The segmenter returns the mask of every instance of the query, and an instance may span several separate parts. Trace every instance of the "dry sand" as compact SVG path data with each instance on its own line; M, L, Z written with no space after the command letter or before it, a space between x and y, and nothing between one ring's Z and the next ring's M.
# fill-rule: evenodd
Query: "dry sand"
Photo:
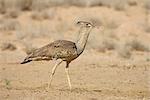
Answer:
M144 9L140 7L132 7L124 11L116 11L113 9L105 7L94 7L90 8L70 7L58 7L49 9L53 14L49 19L43 20L42 17L37 18L37 20L31 18L31 16L34 12L31 11L21 12L18 18L16 19L19 23L20 27L14 30L0 30L0 44L7 42L13 43L18 49L12 51L8 50L0 51L0 100L150 100L150 62L149 60L150 52L140 51L132 51L132 56L128 59L119 57L116 50L107 50L104 52L100 52L99 48L95 48L98 47L105 34L102 33L108 29L105 28L100 30L96 29L92 32L86 49L82 55L70 64L70 73L73 89L71 92L69 89L65 73L65 63L58 67L51 87L48 91L44 90L49 79L49 73L54 65L54 62L51 61L47 62L48 61L32 62L24 65L18 64L23 60L26 55L26 45L36 47L40 47L56 39L65 39L74 40L77 32L74 23L78 20L88 19L91 18L100 19L101 23L106 26L113 28L116 26L113 27L113 22L117 22L118 27L113 30L119 43L123 44L124 41L127 41L135 37L143 42L149 46L150 34L144 31L144 26L142 26L145 21ZM112 23L106 24L102 21L104 20L108 22L112 21ZM1 15L0 18L4 19L3 15ZM40 27L40 33L37 29L39 29ZM38 33L35 35L32 33Z

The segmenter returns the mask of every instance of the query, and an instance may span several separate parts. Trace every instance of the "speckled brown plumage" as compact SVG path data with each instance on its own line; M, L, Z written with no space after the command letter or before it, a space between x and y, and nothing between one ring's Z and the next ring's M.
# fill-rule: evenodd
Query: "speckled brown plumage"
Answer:
M50 82L48 84L48 89L52 81L54 73L55 73L57 66L58 66L63 62L61 61L66 61L66 68L65 68L67 76L68 82L70 88L71 90L71 84L69 75L69 71L68 70L70 62L79 56L84 51L89 35L89 34L93 28L94 27L91 23L82 21L79 21L77 24L81 26L79 32L80 32L79 37L76 43L70 41L64 40L58 40L51 43L38 49L37 49L27 56L21 64L24 64L32 61L45 60L51 60L55 59L56 63L52 70L51 75Z
M49 44L38 49L34 51L29 55L28 55L22 63L24 63L30 61L47 60L51 60L55 58L56 59L62 59L64 61L70 62L78 56L77 52L77 48L75 43L70 41L64 40L58 40L56 41L55 41Z

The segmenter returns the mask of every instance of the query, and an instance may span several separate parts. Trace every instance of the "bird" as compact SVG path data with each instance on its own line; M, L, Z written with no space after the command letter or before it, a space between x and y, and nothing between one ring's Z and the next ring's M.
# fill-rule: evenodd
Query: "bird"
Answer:
M66 40L57 40L44 46L33 51L26 57L25 58L21 63L21 64L25 64L30 62L32 61L36 61L47 60L45 61L54 60L55 62L55 64L50 74L50 79L47 85L48 85L47 89L48 88L50 87L53 79L53 77L57 68L63 61L66 62L65 70L67 77L68 84L71 91L72 87L69 72L69 64L75 59L81 55L84 50L87 43L87 42L89 35L94 27L95 27L91 22L83 21L78 21L77 24L78 25L80 26L79 33L79 35L76 42L74 42Z

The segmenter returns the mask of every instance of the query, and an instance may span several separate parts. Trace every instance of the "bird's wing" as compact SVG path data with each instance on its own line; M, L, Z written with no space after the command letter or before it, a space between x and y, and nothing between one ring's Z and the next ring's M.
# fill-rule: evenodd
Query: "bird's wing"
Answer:
M65 58L69 58L76 55L76 50L77 52L76 47L76 46L74 42L63 40L59 40L57 41L56 41L51 44L50 45L52 49L51 50L49 53L51 53L52 57L57 58L61 58L61 59Z
M76 46L74 42L63 40L57 40L59 41L55 41L49 44L38 49L37 49L31 53L31 54L26 57L26 59L37 60L50 60L54 58L58 59L61 58L61 59L73 56L77 55L76 54Z

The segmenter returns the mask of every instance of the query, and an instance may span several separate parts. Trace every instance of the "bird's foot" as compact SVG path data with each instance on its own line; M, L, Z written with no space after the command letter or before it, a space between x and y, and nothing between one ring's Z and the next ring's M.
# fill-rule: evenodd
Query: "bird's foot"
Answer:
M46 87L45 88L45 89L47 92L50 91L51 87L52 89L51 84L47 83Z
M72 87L70 87L69 90L72 91L73 91Z

